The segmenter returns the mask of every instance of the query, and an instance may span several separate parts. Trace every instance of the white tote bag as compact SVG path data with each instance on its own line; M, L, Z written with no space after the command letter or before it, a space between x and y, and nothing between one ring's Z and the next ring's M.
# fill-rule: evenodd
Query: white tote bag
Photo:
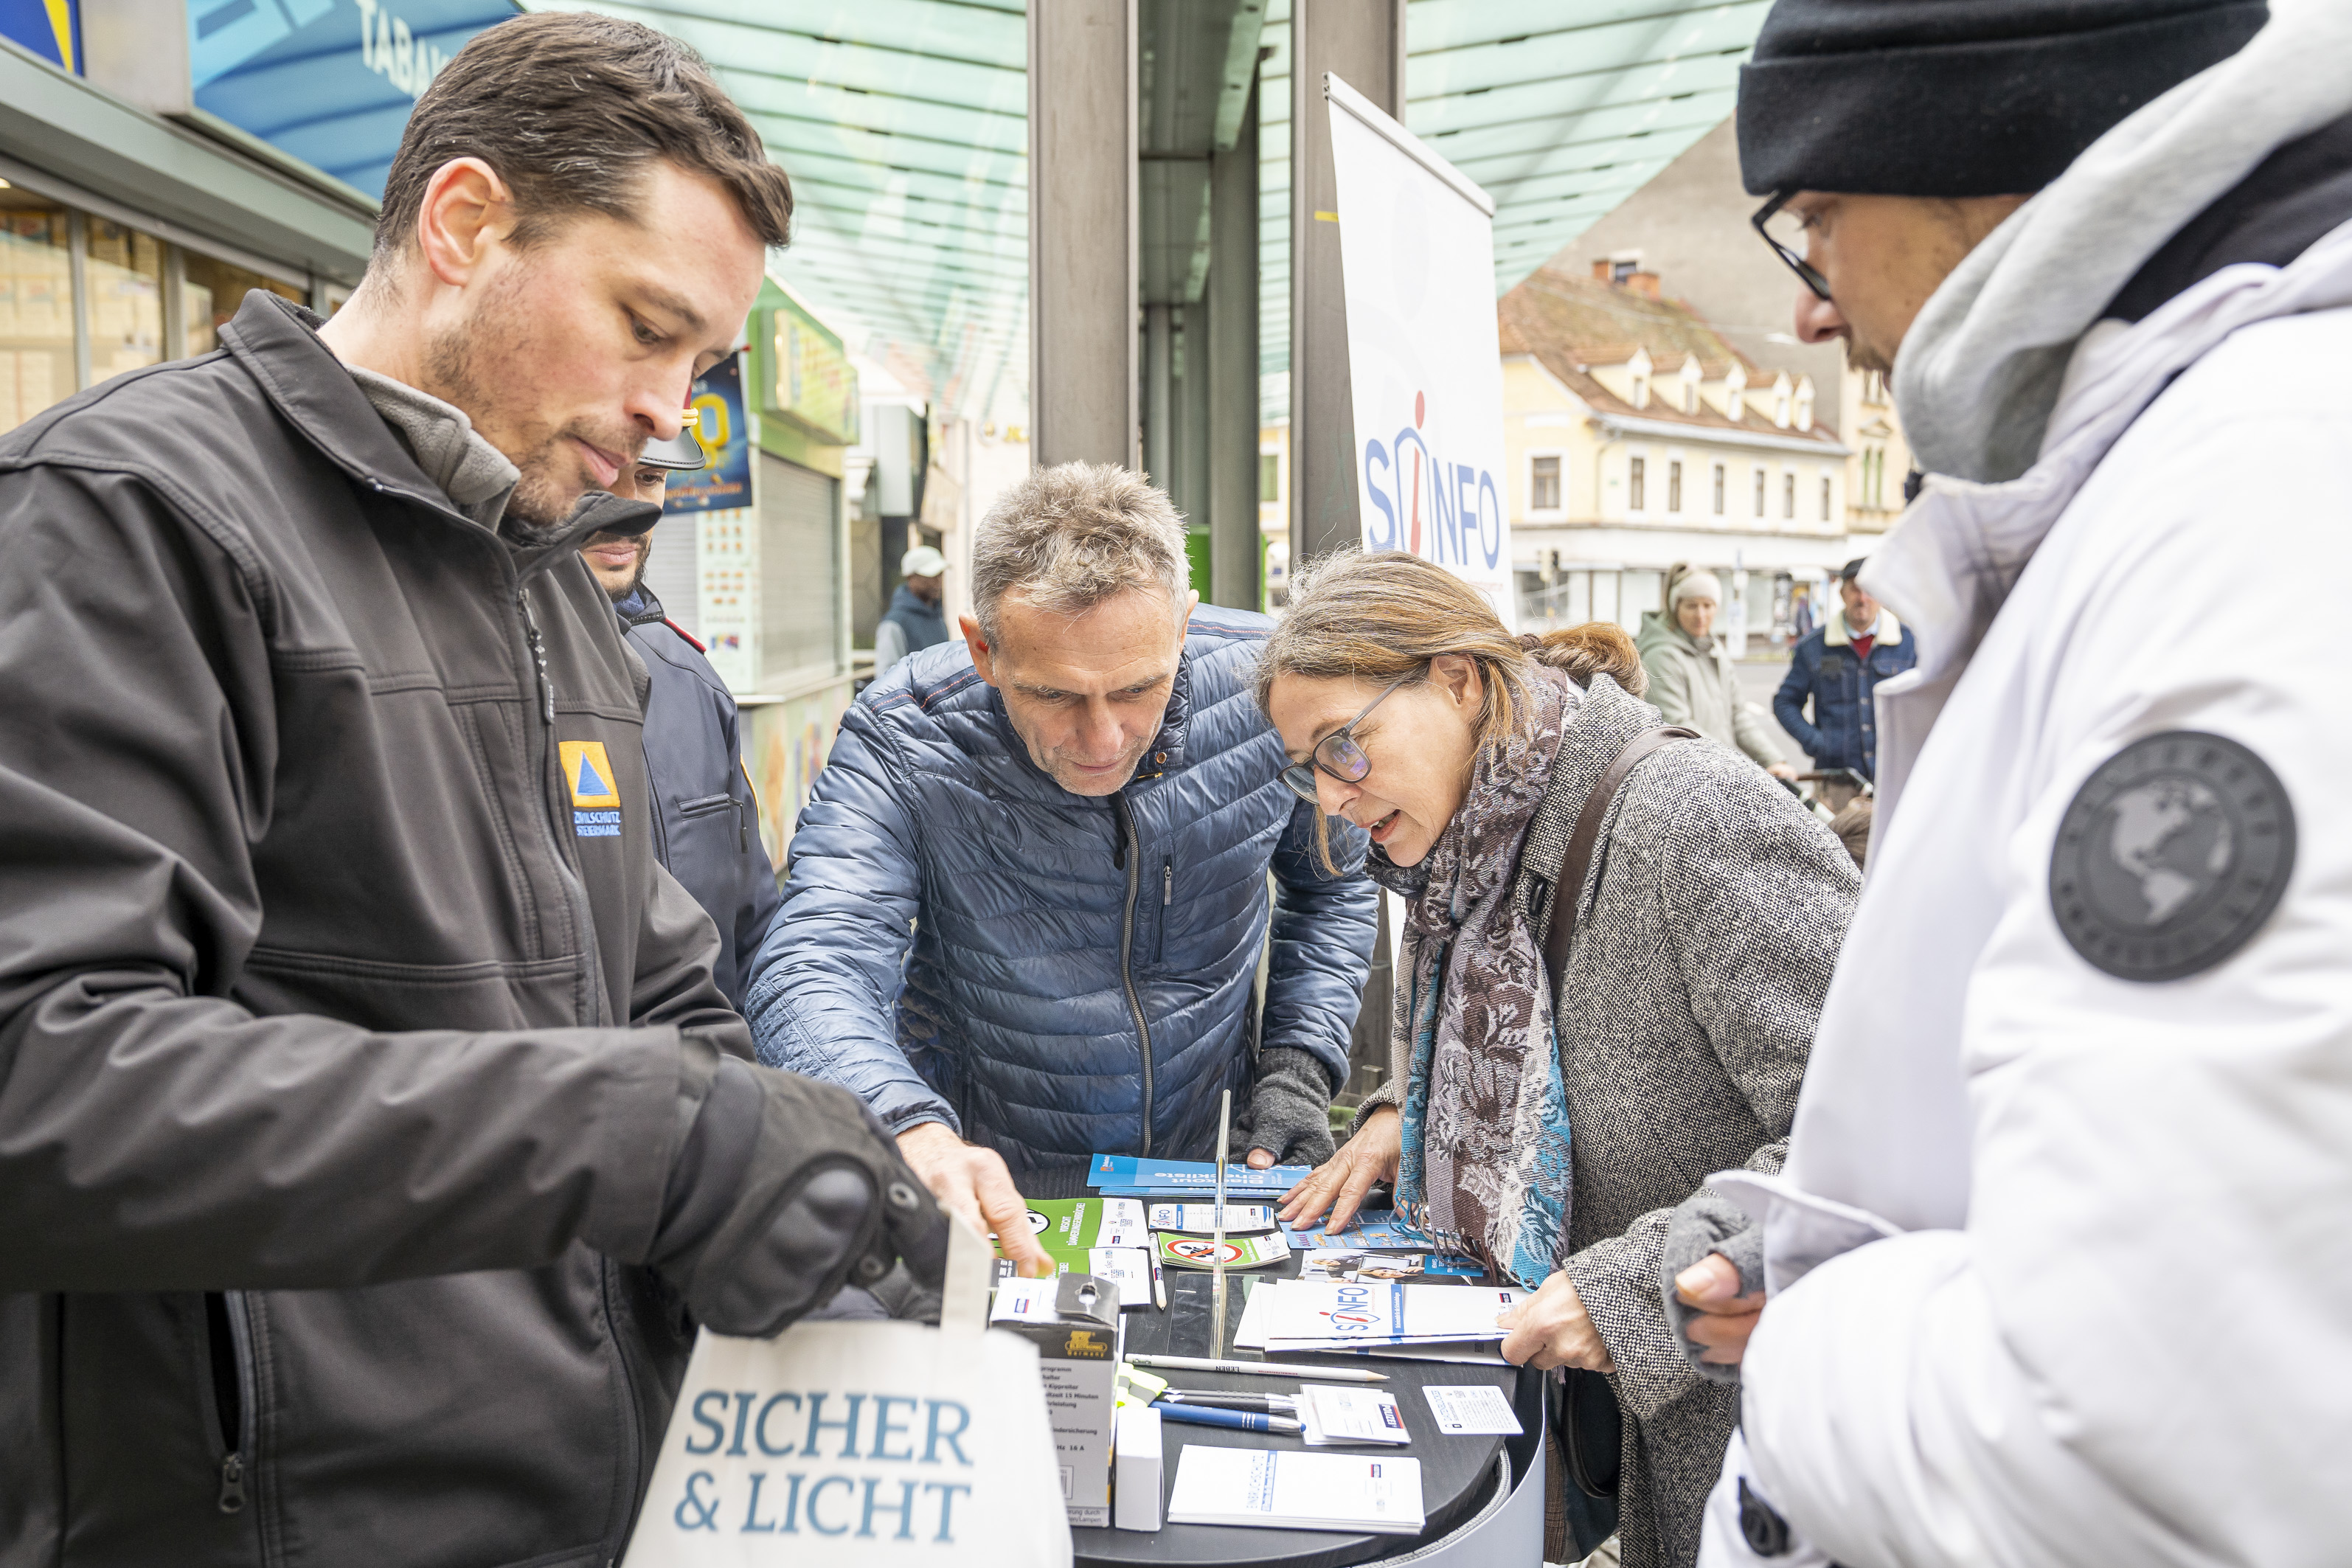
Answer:
M912 1322L835 1321L802 1323L768 1341L700 1333L623 1568L769 1568L780 1562L803 1568L1071 1568L1073 1550L1036 1350L1014 1335L983 1329L989 1251L959 1225L940 1329Z

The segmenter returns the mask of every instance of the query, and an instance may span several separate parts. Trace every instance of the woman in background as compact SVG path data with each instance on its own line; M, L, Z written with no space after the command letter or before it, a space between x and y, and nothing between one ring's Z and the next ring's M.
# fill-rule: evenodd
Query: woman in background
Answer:
M1854 865L1834 837L1780 786L1738 755L1693 740L1661 740L1634 649L1613 626L1515 639L1466 584L1414 556L1393 552L1328 557L1303 574L1263 657L1256 689L1294 763L1284 775L1300 794L1370 831L1370 873L1404 899L1391 1082L1361 1111L1348 1144L1285 1197L1283 1219L1344 1226L1375 1180L1393 1180L1401 1209L1443 1249L1470 1254L1536 1293L1510 1319L1503 1354L1517 1363L1602 1375L1622 1418L1617 1453L1581 1456L1584 1473L1617 1470L1623 1561L1631 1568L1695 1563L1703 1506L1738 1415L1737 1387L1704 1377L1664 1315L1660 1261L1670 1212L1717 1169L1780 1167L1818 1013L1858 887ZM1593 820L1581 875L1556 900L1588 802ZM1554 988L1545 952L1556 928L1567 944Z
M1648 683L1647 696L1667 723L1689 727L1703 736L1743 752L1776 777L1794 781L1797 770L1780 754L1762 710L1740 697L1730 651L1713 630L1724 597L1719 579L1711 573L1678 566L1667 577L1667 611L1643 611L1637 646Z

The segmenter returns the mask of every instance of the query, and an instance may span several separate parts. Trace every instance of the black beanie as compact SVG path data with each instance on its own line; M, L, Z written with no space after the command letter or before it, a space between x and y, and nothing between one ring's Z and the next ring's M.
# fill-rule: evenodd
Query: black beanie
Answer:
M1741 68L1737 122L1744 184L1759 196L1795 190L1939 197L2032 194L2050 183L2099 136L2166 90L2239 50L2268 19L2264 0L1778 0L1765 19L1749 64Z

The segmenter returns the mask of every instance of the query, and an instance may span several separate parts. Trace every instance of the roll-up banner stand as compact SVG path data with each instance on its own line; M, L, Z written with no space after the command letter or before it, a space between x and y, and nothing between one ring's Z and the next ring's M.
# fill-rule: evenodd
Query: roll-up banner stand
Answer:
M1362 544L1367 550L1402 549L1447 568L1479 590L1511 630L1517 621L1506 496L1502 397L1492 233L1493 201L1482 189L1336 75L1324 77L1337 184Z

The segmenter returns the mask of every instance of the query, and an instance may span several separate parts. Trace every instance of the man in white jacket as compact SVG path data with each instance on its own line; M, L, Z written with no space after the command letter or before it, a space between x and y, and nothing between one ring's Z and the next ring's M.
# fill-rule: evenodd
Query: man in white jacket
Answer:
M1759 1229L1721 1226L1671 1265L1694 1355L1742 1366L1745 1415L1711 1506L1702 1564L2341 1564L2352 1554L2352 749L2340 632L2329 617L2277 614L2278 563L2315 585L2352 581L2352 6L2336 0L2225 5L2186 0L1779 0L1743 80L1738 126L1749 190L1772 196L1807 282L1800 329L1846 338L1857 363L1888 365L1925 488L1864 572L1863 585L1921 632L1918 668L1879 688L1879 808L1868 881L1823 1014L1784 1174L1715 1179Z

